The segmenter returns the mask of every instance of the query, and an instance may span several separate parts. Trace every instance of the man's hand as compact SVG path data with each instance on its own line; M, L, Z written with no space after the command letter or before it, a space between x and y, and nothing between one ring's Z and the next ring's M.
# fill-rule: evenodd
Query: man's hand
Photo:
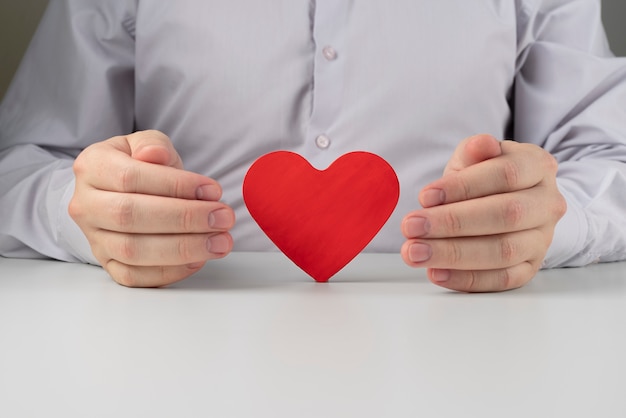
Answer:
M426 186L419 194L419 200L424 209L409 213L402 221L402 231L407 240L400 251L404 260L410 266L428 268L428 277L434 283L453 290L472 292L501 291L520 287L529 282L540 268L553 237L555 225L566 211L566 202L557 189L556 181L557 163L550 154L538 146L507 141L499 142L491 136L481 135L468 138L459 145L445 169L443 177Z
M69 213L85 234L96 258L115 281L125 286L140 287L163 286L183 279L199 270L207 260L224 257L232 248L232 238L227 231L234 225L234 211L219 201L222 189L215 181L204 176L183 170L181 159L167 136L157 131L144 131L125 136L115 137L88 147L77 158L74 165L76 184L74 195L69 206Z

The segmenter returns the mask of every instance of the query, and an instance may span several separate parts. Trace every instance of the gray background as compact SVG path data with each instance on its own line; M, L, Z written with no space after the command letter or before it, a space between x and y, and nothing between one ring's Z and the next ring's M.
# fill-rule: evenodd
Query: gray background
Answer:
M3 96L27 45L48 1L49 0L0 0L0 98ZM626 56L626 0L602 0L603 6L603 17L613 52L617 55Z

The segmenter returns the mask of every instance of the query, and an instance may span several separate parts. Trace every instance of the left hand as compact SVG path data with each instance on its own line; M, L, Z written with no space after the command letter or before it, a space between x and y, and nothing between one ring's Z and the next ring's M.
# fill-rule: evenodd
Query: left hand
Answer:
M535 145L505 141L500 142L488 135L478 135L466 139L460 143L447 165L441 178L426 186L419 194L419 200L424 209L409 213L402 221L402 231L407 239L400 251L404 260L410 266L428 268L427 275L433 283L450 289L467 292L481 292L500 291L521 287L532 279L540 268L553 237L555 226L566 210L566 203L556 184L557 162L547 151Z

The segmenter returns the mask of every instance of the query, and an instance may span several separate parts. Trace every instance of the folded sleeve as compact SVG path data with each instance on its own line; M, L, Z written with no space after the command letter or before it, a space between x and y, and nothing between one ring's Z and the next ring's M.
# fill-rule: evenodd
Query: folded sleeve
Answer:
M591 263L626 259L626 59L614 57L610 52L600 17L600 1L582 0L523 1L518 28L518 58L514 97L514 138L521 142L535 143L549 151L559 162L558 185L568 204L568 211L556 228L554 239L544 262L544 267L579 266Z
M73 160L88 145L132 130L134 122L134 1L105 2L94 0L51 0L38 28L0 108L0 256L44 258L96 263L85 236L68 215L67 208L74 189Z

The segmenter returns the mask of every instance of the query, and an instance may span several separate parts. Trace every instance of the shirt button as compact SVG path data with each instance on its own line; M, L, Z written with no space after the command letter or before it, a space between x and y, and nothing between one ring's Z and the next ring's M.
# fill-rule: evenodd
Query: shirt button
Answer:
M331 47L331 46L327 46L323 48L322 53L325 58L329 61L335 60L337 57L337 53L334 48Z
M315 140L316 146L321 149L325 149L329 147L330 145L330 139L325 135L319 135Z

